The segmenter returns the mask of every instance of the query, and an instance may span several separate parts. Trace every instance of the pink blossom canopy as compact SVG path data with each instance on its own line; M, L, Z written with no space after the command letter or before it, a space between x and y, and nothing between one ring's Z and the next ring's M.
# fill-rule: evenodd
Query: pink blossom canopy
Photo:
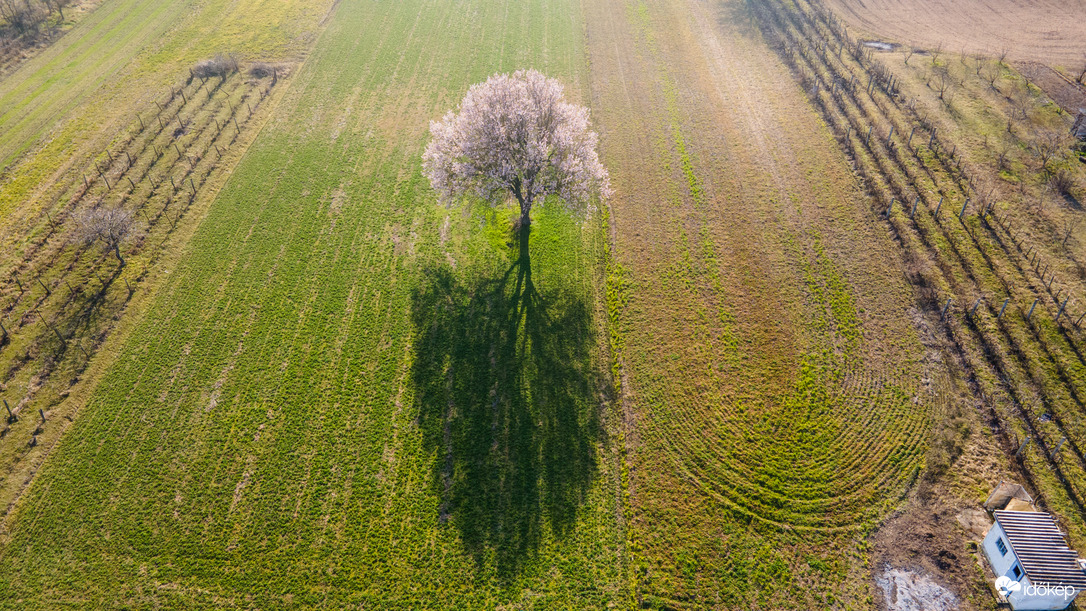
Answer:
M520 204L525 219L533 201L555 194L571 209L586 209L593 194L609 195L608 175L596 154L597 134L589 129L589 114L587 108L564 102L562 84L534 70L520 70L511 75L499 74L471 87L456 112L448 112L441 121L431 121L430 129L433 137L423 156L423 170L445 203L470 193L496 205L504 203L512 194Z

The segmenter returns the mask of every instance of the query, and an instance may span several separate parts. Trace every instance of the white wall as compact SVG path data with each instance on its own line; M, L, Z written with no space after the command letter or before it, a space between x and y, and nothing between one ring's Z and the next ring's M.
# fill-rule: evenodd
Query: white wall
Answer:
M988 560L997 578L1008 574L1012 566L1017 560L1004 531L997 521L992 526L982 542L982 546ZM1003 556L996 546L996 539L1002 538L1008 552ZM1013 575L1008 575L1013 579Z
M1012 593L1008 598L1012 608L1016 611L1052 611L1065 609L1074 599L1065 597L1063 593L1057 594L1053 592L1045 593L1043 589L1038 591L1024 575L1020 580L1021 590ZM982 543L982 548L997 578L1004 575L1014 579L1011 568L1017 563L1017 559L1001 526L996 522L991 528ZM1001 554L995 543L1001 537L1007 549L1007 554Z

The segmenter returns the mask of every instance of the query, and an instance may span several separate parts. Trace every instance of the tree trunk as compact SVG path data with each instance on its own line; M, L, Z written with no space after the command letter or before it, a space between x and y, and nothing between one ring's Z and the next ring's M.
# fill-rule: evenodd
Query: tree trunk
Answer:
M119 261L120 265L123 268L125 265L125 261L123 258L119 249L119 244L114 244L113 248L115 255Z
M529 252L530 218L529 220L526 213L522 215L519 230L519 236L518 240L520 249L519 261L522 263L528 262L530 257Z

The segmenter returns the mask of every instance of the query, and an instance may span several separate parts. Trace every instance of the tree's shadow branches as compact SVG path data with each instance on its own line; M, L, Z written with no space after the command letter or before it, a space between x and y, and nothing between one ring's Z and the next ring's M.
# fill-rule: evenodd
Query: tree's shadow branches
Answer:
M429 268L412 297L412 317L415 333L413 379L420 423L428 448L436 457L432 483L441 500L437 518L457 529L465 547L480 569L490 566L503 578L514 577L538 548L545 528L561 537L572 527L597 471L597 443L600 438L598 379L594 365L591 311L581 297L564 290L541 290L532 283L530 259L523 255L502 274L483 274L468 280L446 267Z

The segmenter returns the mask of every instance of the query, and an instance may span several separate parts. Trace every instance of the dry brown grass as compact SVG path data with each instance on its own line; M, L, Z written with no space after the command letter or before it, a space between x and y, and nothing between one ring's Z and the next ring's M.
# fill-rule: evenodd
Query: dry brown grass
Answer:
M1086 36L1086 21L1076 17L1086 14L1086 0L927 0L923 2L896 0L828 0L827 4L852 26L872 36L931 49L941 44L946 52L982 53L998 57L1004 49L1008 51L1008 59L1020 61L1038 61L1073 70L1084 62L1082 41Z

